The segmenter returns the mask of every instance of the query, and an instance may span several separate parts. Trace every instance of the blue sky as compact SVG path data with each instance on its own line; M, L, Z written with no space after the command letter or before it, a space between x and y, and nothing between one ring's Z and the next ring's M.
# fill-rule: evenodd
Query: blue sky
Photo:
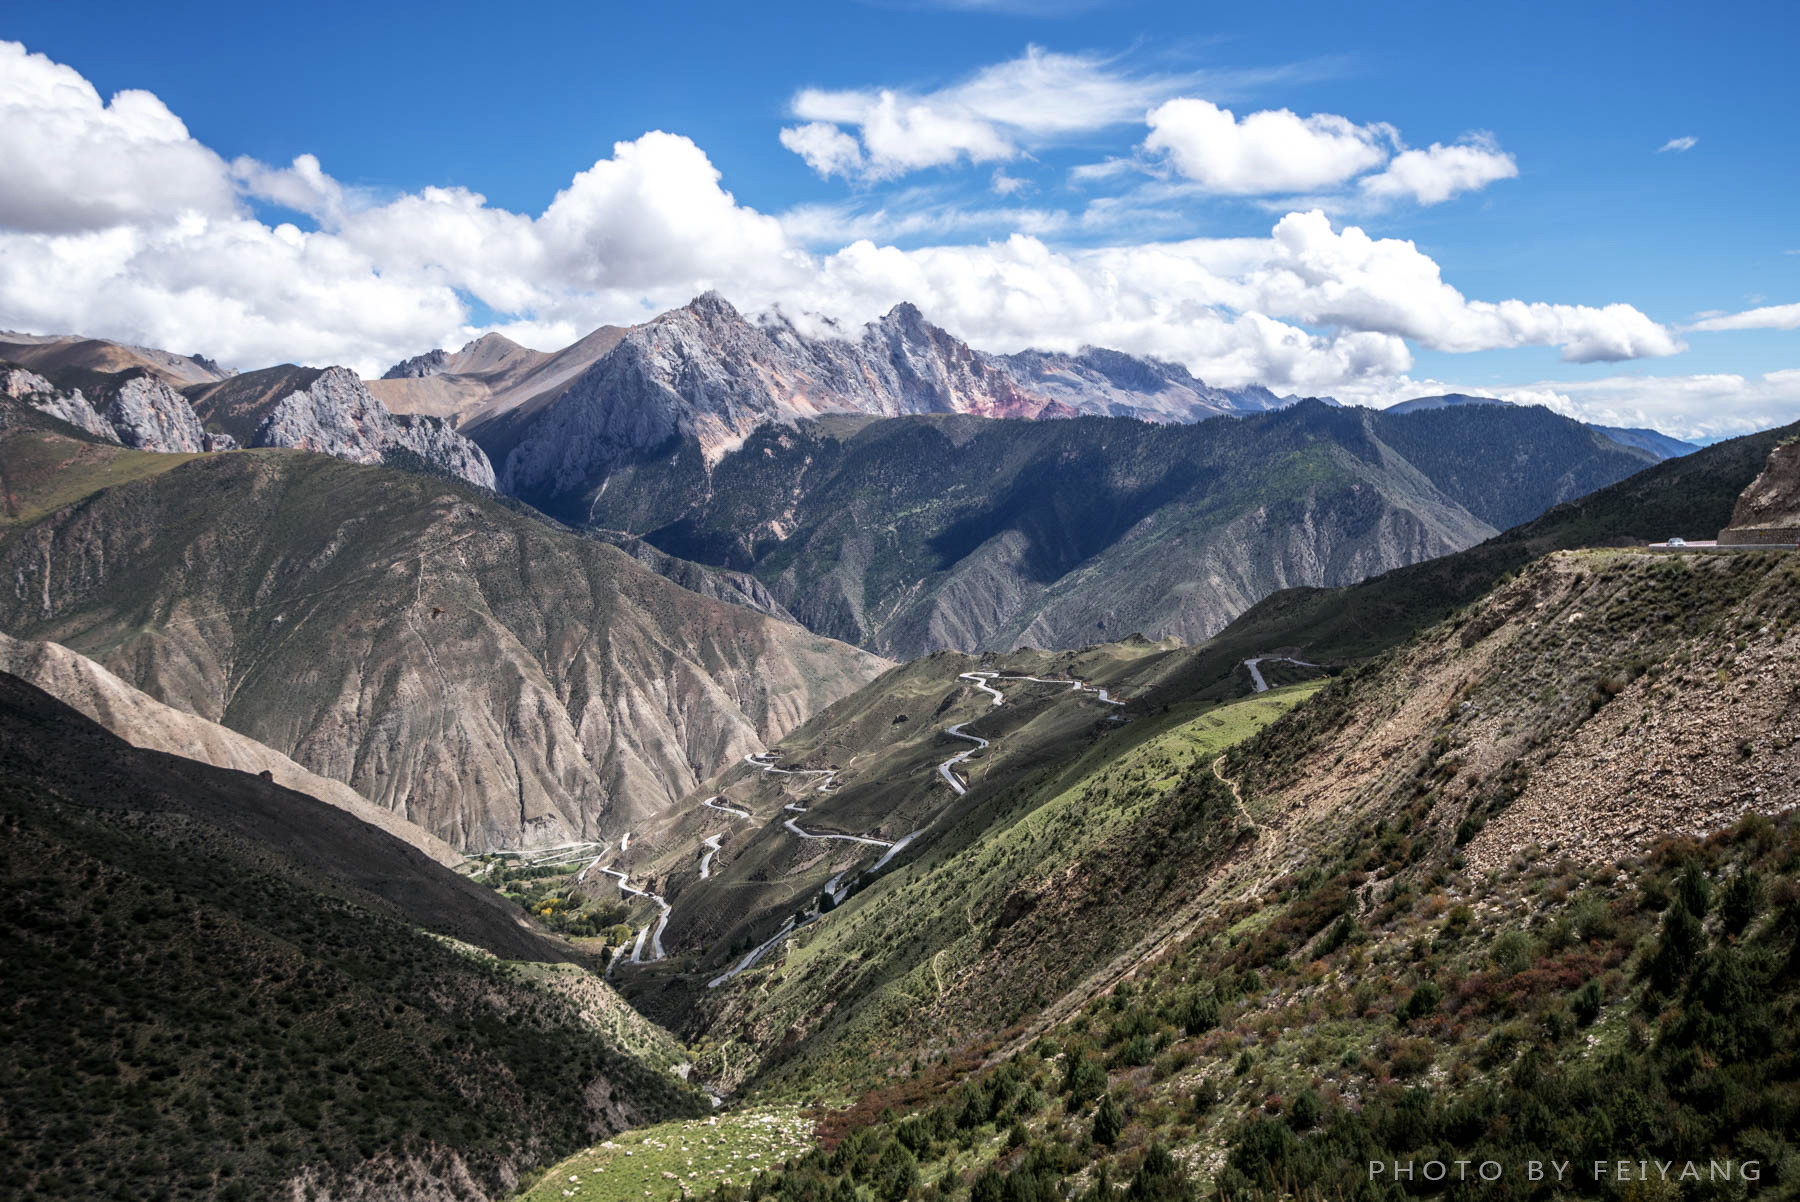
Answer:
M100 101L140 88L186 126L191 178L238 163L212 185L137 201L74 221L54 189L123 187L150 166L105 112L78 115L100 131L80 161L122 163L98 184L48 163L34 183L0 184L0 227L20 241L0 257L0 327L68 326L250 359L339 357L362 368L494 325L541 345L717 287L740 302L863 320L914 286L928 314L981 346L1102 339L1184 360L1211 377L1379 401L1441 386L1485 390L1704 435L1800 416L1800 296L1795 56L1800 19L1792 5L1210 5L1131 2L544 5L518 14L487 6L325 4L248 16L242 6L41 5L9 14L0 36L88 81ZM595 184L605 195L552 221L545 210L575 177L654 130L691 142L649 144ZM867 123L885 91L930 120L883 145ZM1400 156L1437 146L1476 174L1441 197L1448 157L1398 184ZM1462 313L1414 278L1428 264L1462 300L1558 307L1555 311ZM1021 116L1005 99L1034 52L1048 82ZM1415 246L1411 257L1338 245L1347 227ZM1329 228L1293 223L1278 263L1261 246L1287 214L1317 210ZM238 258L203 280L170 265L183 255ZM27 87L24 120L50 131L63 117ZM480 193L481 206L438 204L422 215L427 188ZM130 249L93 250L106 229L133 231ZM697 164L716 170L718 195L671 206L704 191ZM783 131L813 129L810 165ZM1004 256L955 254L1024 235ZM1284 110L1300 125L1254 124L1249 115ZM52 154L48 135L8 157ZM1129 297L1095 297L1123 273ZM1142 249L1186 244L1181 263ZM50 269L80 278L47 290Z

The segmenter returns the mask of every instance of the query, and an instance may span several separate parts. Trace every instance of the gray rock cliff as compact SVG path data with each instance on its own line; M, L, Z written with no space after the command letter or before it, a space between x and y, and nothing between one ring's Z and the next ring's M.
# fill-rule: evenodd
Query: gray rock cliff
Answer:
M441 419L417 415L395 416L371 394L356 373L345 367L332 367L319 374L307 387L292 391L274 403L258 427L249 445L309 450L358 463L377 465L388 461L391 451L410 452L427 466L490 489L496 484L493 468L480 448Z

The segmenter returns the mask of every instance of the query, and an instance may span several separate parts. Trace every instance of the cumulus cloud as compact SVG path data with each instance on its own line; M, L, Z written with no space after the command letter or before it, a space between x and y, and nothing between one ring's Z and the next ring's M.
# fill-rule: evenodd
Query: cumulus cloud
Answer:
M806 123L783 129L780 141L822 176L840 175L868 180L891 179L925 167L1011 161L1030 148L1073 134L1139 121L1146 108L1191 82L1193 77L1129 75L1098 56L1053 53L1034 46L1018 59L990 66L957 84L924 93L899 89L801 90L790 103L792 114Z
M12 42L0 42L0 191L0 228L58 234L104 229L176 212L222 216L235 213L239 205L224 160L190 136L186 127L154 94L140 90L121 91L108 102L76 71Z
M1236 305L1312 324L1391 333L1438 350L1461 352L1528 345L1555 346L1572 362L1611 361L1676 353L1683 346L1669 331L1630 305L1576 306L1512 300L1497 302L1470 301L1442 279L1438 264L1406 239L1373 239L1354 225L1335 232L1323 213L1316 211L1286 215L1274 228L1271 254L1247 272L1234 296Z
M1800 303L1760 307L1732 314L1715 314L1689 324L1685 329L1697 331L1728 331L1758 329L1792 330L1800 327Z
M1388 144L1395 136L1390 126L1360 126L1340 116L1323 113L1303 118L1286 109L1254 112L1239 120L1232 112L1202 99L1183 96L1156 107L1146 117L1150 132L1144 144L1146 151L1164 156L1177 172L1212 192L1233 195L1295 193L1333 187L1386 161Z
M230 171L232 179L250 196L305 214L321 222L334 224L342 219L346 206L346 190L335 180L325 174L317 156L302 153L288 168L275 168L247 156L241 156L233 161Z
M1378 201L1409 199L1421 205L1436 205L1464 192L1478 190L1491 183L1519 175L1514 157L1500 150L1489 136L1476 136L1452 145L1433 143L1427 150L1409 149L1398 153L1381 172L1357 181L1362 195Z
M1698 144L1699 139L1694 136L1682 136L1671 139L1658 149L1658 153L1676 152L1680 153L1688 151Z
M1517 162L1487 134L1471 134L1452 144L1434 143L1426 149L1407 148L1394 127L1384 123L1359 124L1334 113L1301 116L1287 109L1252 112L1242 117L1207 100L1181 96L1152 109L1146 120L1150 130L1135 159L1115 158L1074 169L1070 179L1078 184L1102 181L1133 170L1176 176L1203 193L1234 196L1282 197L1339 212L1377 211L1401 200L1431 206L1518 174Z
M1103 344L1180 361L1221 385L1257 381L1304 393L1375 387L1410 370L1413 344L1454 351L1553 345L1574 361L1666 354L1680 347L1671 333L1634 308L1469 300L1442 279L1437 264L1409 242L1372 238L1356 227L1334 228L1321 212L1289 214L1266 236L1069 249L1044 241L1079 220L1049 209L916 206L909 209L812 208L775 217L738 202L702 149L683 136L655 131L615 145L610 155L582 171L537 215L507 211L467 188L429 188L381 200L351 195L310 155L283 167L223 159L191 141L175 117L146 93L123 107L148 134L120 134L115 110L69 69L0 46L39 80L31 111L51 128L108 130L85 143L100 159L64 170L65 149L8 121L0 133L15 153L0 187L0 326L80 332L213 355L243 368L289 359L375 371L404 356L469 339L471 298L499 314L506 333L535 346L559 346L603 323L633 323L715 287L749 311L778 305L856 324L908 299L957 334L991 350ZM139 169L152 150L207 165L210 190L150 190L125 203L102 203L110 184ZM881 240L951 227L974 230L999 223L993 242L900 249ZM317 228L259 220L250 199L309 216Z

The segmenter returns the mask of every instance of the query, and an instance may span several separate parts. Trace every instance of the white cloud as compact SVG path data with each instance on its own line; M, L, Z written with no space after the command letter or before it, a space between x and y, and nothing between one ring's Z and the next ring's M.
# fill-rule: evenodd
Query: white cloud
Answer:
M1437 205L1465 191L1478 190L1493 182L1516 177L1519 171L1513 156L1499 150L1490 137L1479 135L1451 145L1433 143L1427 150L1407 149L1396 155L1382 172L1358 180L1358 187L1363 195L1377 201L1409 199L1421 205Z
M290 168L274 168L246 156L235 159L230 168L231 177L249 195L307 215L323 223L334 224L342 219L346 206L346 190L335 180L325 174L317 157L310 154L303 154L295 158Z
M1683 153L1691 149L1698 144L1699 139L1694 136L1683 136L1671 139L1658 149L1658 153L1674 152Z
M1184 97L1168 101L1147 114L1150 133L1144 144L1146 151L1164 156L1177 172L1211 192L1232 195L1295 193L1334 187L1385 162L1394 131L1385 125L1362 126L1331 113L1301 117L1286 109L1252 112L1239 121L1232 112L1199 98Z
M996 168L990 179L990 188L996 195L1009 196L1019 192L1029 190L1034 186L1032 180L1011 176L1002 168Z
M1677 376L1617 376L1585 381L1547 381L1521 389L1503 390L1504 397L1517 403L1539 403L1573 417L1603 425L1652 428L1689 440L1713 440L1800 421L1800 369L1787 369L1752 376L1724 373Z
M1529 345L1559 346L1568 361L1583 362L1667 355L1682 349L1682 344L1666 329L1629 305L1577 306L1508 300L1499 302L1470 301L1442 279L1437 263L1406 240L1372 238L1355 226L1335 232L1322 212L1288 214L1274 228L1271 253L1221 298L1241 309L1253 309L1310 324L1391 333L1438 350L1459 352Z
M780 144L801 157L822 178L835 174L849 176L859 174L865 165L862 151L857 139L829 122L810 122L803 125L781 129L779 136Z
M1138 121L1147 107L1194 81L1192 76L1131 76L1096 56L1053 53L1033 46L1020 58L985 68L960 83L926 93L898 89L802 90L791 100L791 112L806 123L782 130L780 141L822 176L836 174L870 180L891 179L925 167L1012 161L1028 149L1074 134Z
M507 211L464 188L428 188L378 202L348 194L308 155L281 169L243 160L229 167L204 146L160 140L211 166L221 193L200 204L187 192L147 193L133 210L114 207L99 225L44 229L30 214L71 210L88 182L123 170L107 160L85 164L77 180L30 159L9 163L10 206L0 226L0 326L77 331L213 355L243 368L287 360L379 370L400 357L471 338L468 297L506 315L501 328L526 343L555 347L602 323L632 323L716 287L748 311L779 305L852 323L871 319L903 299L982 348L1113 346L1181 361L1209 380L1308 392L1377 388L1411 369L1410 343L1453 351L1529 345L1556 346L1575 361L1671 353L1675 337L1634 308L1471 301L1443 280L1436 263L1411 243L1333 227L1321 213L1291 213L1267 237L1148 242L1087 249L1053 247L1043 238L1089 221L1053 210L964 208L921 195L900 208L814 207L774 217L737 202L702 149L684 137L655 131L624 143L575 177L538 216ZM985 244L899 249L879 239L996 225L1010 235ZM262 223L231 191L313 214L319 229ZM91 124L98 97L66 82L36 108L66 107ZM49 159L62 150L7 129L17 151ZM165 133L180 125L152 96L137 102ZM135 166L136 145L108 148ZM81 77L44 61L48 76Z
M186 126L154 94L137 90L121 91L107 103L80 73L14 43L0 41L0 228L60 234L103 229L169 213L232 214L239 207L223 159L190 137Z
M1737 313L1707 316L1686 326L1689 331L1729 331L1759 329L1793 330L1800 327L1800 303L1760 307Z

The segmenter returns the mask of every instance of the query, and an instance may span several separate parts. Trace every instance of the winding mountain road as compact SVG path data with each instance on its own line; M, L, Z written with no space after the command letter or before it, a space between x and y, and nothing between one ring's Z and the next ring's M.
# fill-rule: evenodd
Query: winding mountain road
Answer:
M956 794L963 795L967 790L966 784L955 774L954 767L990 745L990 741L965 732L962 727L967 723L959 723L947 728L944 733L953 737L971 741L976 745L956 755L938 765L938 773L946 781Z
M668 922L673 907L661 896L630 885L628 874L610 867L599 870L604 874L617 878L621 893L643 897L655 903L661 912L657 920L639 931L630 959L634 965L665 959L661 938ZM650 944L651 956L647 962L643 957L646 941ZM615 968L622 957L616 955L612 963Z
M1124 704L1102 688L1071 678L1044 678L1032 676L1009 676L989 671L970 671L958 676L990 696L995 707L1005 704L1005 694L991 684L995 680L1067 685L1074 691L1094 693L1095 699L1116 707ZM839 839L887 847L885 854L864 873L871 876L879 872L929 827L930 822L893 842L859 836L816 834L801 829L791 817L782 825L797 837ZM958 796L966 794L968 785L955 773L955 767L977 752L991 745L991 741L964 731L965 722L946 727L944 733L976 744L939 764L936 771ZM816 915L798 924L791 915L777 933L745 955L735 966L707 983L709 989L716 988L757 964L764 955L803 926L816 920ZM778 754L769 752L745 757L746 761L767 771L790 775L825 774L830 777L821 790L837 785L835 770L788 770L777 768ZM839 890L842 873L828 881L825 891L840 903L848 889ZM790 802L782 808L803 814L807 808Z
M1318 669L1322 666L1295 658L1283 656L1265 656L1252 657L1243 661L1250 673L1255 694L1268 691L1270 687L1262 675L1259 665L1264 662L1280 662L1302 667Z
M704 800L701 806L722 812L736 818L747 820L754 817L748 810L739 809L724 802L723 797L715 795Z
M793 818L784 821L783 827L800 838L812 840L839 840L890 848L894 846L894 842L868 837L844 834L808 832L799 827Z
M699 876L701 880L709 879L711 862L714 856L720 849L722 836L715 834L704 840L702 845L707 849L699 864Z

